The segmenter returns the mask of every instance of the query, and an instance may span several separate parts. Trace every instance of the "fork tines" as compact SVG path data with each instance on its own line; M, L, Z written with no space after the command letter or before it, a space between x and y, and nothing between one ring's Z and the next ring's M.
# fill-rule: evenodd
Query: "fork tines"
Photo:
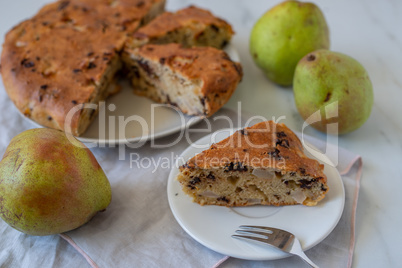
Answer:
M268 244L273 245L282 249L288 244L286 243L292 243L294 235L286 231L279 229L270 227L260 226L255 226L244 225L240 226L240 230L236 230L237 235L232 235L233 238L237 238L251 240Z
M266 243L268 239L268 235L272 234L273 232L270 228L262 226L253 226L241 225L243 226L239 226L240 230L236 230L236 233L240 235L232 235L232 237L237 238L244 239L248 239L252 240Z

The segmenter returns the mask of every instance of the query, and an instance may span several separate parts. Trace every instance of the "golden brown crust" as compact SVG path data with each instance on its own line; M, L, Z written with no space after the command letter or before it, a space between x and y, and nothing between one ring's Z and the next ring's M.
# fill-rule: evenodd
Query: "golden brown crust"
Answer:
M190 7L180 10L174 13L170 12L166 12L160 15L148 24L140 28L130 37L127 45L130 47L131 42L133 46L138 40L145 40L152 43L157 40L173 32L184 28L188 28L192 32L195 44L197 43L197 39L202 35L207 27L212 27L216 32L220 31L227 35L226 44L234 33L230 24L223 20L213 15L210 11L195 7L196 6L190 6ZM225 44L219 44L220 49Z
M308 206L314 206L323 199L328 191L327 178L324 173L324 166L317 161L309 158L304 154L302 144L296 135L283 124L277 124L272 121L266 121L238 131L226 139L212 146L194 157L181 167L177 179L181 183L183 191L193 198L194 202L204 205L237 206L264 205L273 205L277 206L301 204Z
M265 121L243 129L236 132L231 136L220 142L212 145L209 149L204 151L191 159L180 169L189 168L199 168L206 169L223 167L234 170L250 167L255 169L262 168L272 168L282 173L289 172L295 172L302 176L310 176L326 182L327 179L323 171L324 166L317 161L306 156L303 151L303 147L299 139L288 127L283 124L277 124L272 121Z
M111 64L119 64L118 53L123 47L126 40L126 34L133 31L146 21L152 19L150 13L158 7L163 7L165 0L72 0L68 1L59 1L45 6L32 18L17 25L6 36L1 57L1 72L8 95L22 113L45 126L59 129L63 129L67 113L76 105L90 102L96 99L96 90L100 85L105 72L110 71ZM71 127L73 135L79 135L81 111L78 111L73 118Z
M225 52L211 47L203 47L183 48L180 44L173 44L160 45L148 44L133 50L128 50L130 61L134 59L145 59L163 64L190 81L200 81L202 85L200 94L203 98L205 105L205 115L211 115L221 108L229 99L241 80L243 75L241 63L233 62Z

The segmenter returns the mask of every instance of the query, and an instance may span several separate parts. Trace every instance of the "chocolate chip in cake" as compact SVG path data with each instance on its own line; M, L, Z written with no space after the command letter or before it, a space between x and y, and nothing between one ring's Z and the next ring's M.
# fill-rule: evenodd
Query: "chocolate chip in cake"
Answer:
M193 185L199 184L197 183L201 182L200 178L198 177L194 177L190 182L189 180L189 184L186 186L193 190L197 188Z
M213 180L215 180L216 179L214 175L211 173L209 173L206 178Z
M52 121L52 117L50 116L48 116L47 119L48 121Z
M205 97L201 97L200 100L200 101L203 107L204 105L205 107L205 100L206 98Z
M281 147L289 148L289 141L285 139L277 139L276 142L276 146L283 146Z
M225 47L228 43L228 40L223 40L225 41L222 41L221 47Z
M229 200L224 196L220 197L219 198L218 196L217 201L223 201L227 203L229 203Z
M80 69L73 69L74 74L75 73L82 72L82 70Z
M160 64L164 65L164 64L166 60L166 58L162 57L161 57L159 61L160 63Z
M286 132L280 131L282 132L277 132L276 134L278 138L283 138L288 136L284 133Z
M154 73L152 69L148 64L148 63L143 60L139 60L138 62L137 60L138 65L149 75L152 75Z
M190 185L194 185L202 181L200 179L199 177L194 177L189 183Z
M305 175L306 174L306 170L304 168L300 167L299 170L302 175Z
M313 187L311 185L303 184L302 185L301 183L300 188L305 189L310 189Z
M94 52L91 52L87 53L87 56L90 57L94 55Z
M244 172L248 171L248 170L247 166L245 166L240 162L237 163L237 169L235 170Z
M95 63L91 62L90 62L87 67L87 69L92 69L97 67L97 65Z
M276 147L275 150L267 153L269 154L269 155L275 158L280 159L281 159L280 152Z
M48 87L48 85L46 84L42 85L39 87L43 90L46 90Z
M321 185L321 190L325 192L326 190L327 192L327 187L326 189L322 183Z
M227 165L226 166L224 172L233 171L234 167L234 163L232 162Z
M214 31L219 32L219 29L216 25L212 24L211 27Z
M64 1L60 2L60 3L58 7L58 11L60 11L66 8L70 3L70 1Z
M229 164L225 166L225 168L224 172L235 171L244 172L248 171L248 170L247 166L242 166L244 165L240 162L235 163L231 162Z
M312 188L312 184L316 182L318 180L314 179L309 180L305 179L302 179L298 181L301 185L300 184L300 188L310 189Z
M72 104L76 105L77 103L77 101L76 100L72 100Z
M240 132L242 135L248 135L247 131L245 129L241 129Z
M189 168L191 168L188 163L186 163L180 167L184 169L185 168L191 169Z
M35 66L34 62L27 60L29 59L24 59L21 61L21 65L22 65L26 68L31 68Z

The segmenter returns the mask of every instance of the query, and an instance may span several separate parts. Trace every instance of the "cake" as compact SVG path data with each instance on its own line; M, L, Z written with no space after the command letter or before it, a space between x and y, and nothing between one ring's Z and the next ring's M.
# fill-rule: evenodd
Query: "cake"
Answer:
M229 99L241 80L243 75L241 66L238 62L233 62L224 51L211 47L198 47L186 48L179 44L172 43L163 45L147 44L129 51L125 51L123 58L131 73L131 78L135 94L148 97L157 102L162 103L166 103L176 107L181 111L189 115L208 116L214 113L224 105Z
M1 57L1 72L4 85L9 96L19 110L26 116L44 126L68 131L77 136L83 133L96 116L98 103L114 93L118 89L108 85L112 84L116 72L123 66L120 55L126 41L127 35L145 24L164 11L165 0L63 0L46 5L32 18L22 22L9 31L6 36ZM94 104L88 108L82 104Z
M180 10L174 13L170 12L164 12L153 20L148 24L140 28L128 38L126 46L130 49L149 43L156 44L179 43L186 47L199 46L210 46L221 49L229 42L233 34L232 27L225 21L214 16L211 12L191 5L190 7Z
M324 173L324 166L317 161L308 157L304 154L302 144L296 135L283 124L277 124L272 121L266 121L238 131L226 139L213 145L208 149L193 157L180 168L180 172L177 178L186 194L193 198L193 201L202 205L237 206L264 205L271 205L278 206L302 204L308 206L314 206L325 197L328 190L327 179Z

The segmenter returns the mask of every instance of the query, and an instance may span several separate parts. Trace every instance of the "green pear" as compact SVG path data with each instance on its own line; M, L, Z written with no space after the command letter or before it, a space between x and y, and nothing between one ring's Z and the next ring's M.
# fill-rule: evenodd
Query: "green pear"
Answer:
M52 129L42 128L28 130L18 135L12 139L0 163L0 217L13 228L30 235L48 235L61 233L77 228L90 220L97 212L105 210L111 201L111 187L107 178L91 151L83 144L71 136L67 137L64 132Z
M296 68L293 87L296 106L300 114L305 120L318 130L333 134L341 134L350 132L357 129L363 125L370 115L373 104L373 87L367 72L363 66L357 61L347 55L327 50L317 50L307 55L301 59ZM338 127L331 129L328 124L338 123ZM318 116L311 116L314 114Z
M330 45L328 27L325 19L320 9L314 3L304 3L296 1L286 1L277 5L268 11L257 21L252 30L250 40L250 50L252 57L256 63L265 73L270 80L282 86L290 86L293 81L294 70L299 60L308 53L322 48L328 49Z

